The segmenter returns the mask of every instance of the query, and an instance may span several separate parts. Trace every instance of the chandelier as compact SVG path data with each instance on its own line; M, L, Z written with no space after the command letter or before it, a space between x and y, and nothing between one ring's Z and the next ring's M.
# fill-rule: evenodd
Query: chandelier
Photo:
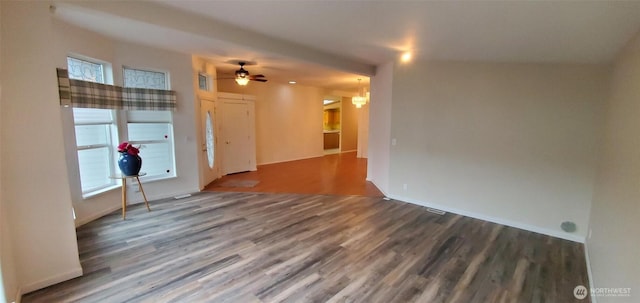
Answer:
M353 104L357 107L355 108L360 108L367 103L368 99L366 95L363 93L364 89L362 89L360 85L361 79L358 79L358 96L356 96L352 97L352 104Z

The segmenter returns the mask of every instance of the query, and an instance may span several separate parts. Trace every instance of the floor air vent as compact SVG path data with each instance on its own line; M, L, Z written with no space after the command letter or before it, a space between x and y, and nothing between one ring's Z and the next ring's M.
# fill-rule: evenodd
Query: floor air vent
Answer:
M431 208L427 208L427 211L440 215L442 215L446 214L446 212L438 209Z

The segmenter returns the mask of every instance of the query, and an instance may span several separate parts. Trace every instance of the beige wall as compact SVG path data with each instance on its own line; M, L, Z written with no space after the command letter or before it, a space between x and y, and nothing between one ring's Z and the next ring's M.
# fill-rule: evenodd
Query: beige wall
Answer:
M0 76L2 84L2 149L0 153L2 186L2 200L10 215L8 223L11 227L13 252L19 287L25 292L80 275L82 271L79 262L65 158L62 126L55 73L56 57L62 54L57 50L52 18L49 9L49 2L10 2L2 1L2 58L2 69Z
M318 88L299 85L293 85L270 82L265 83L251 82L245 87L238 86L233 80L218 80L219 92L225 92L252 95L256 97L255 107L256 113L256 135L257 165L323 156L323 91Z
M340 146L341 152L356 151L358 142L358 109L352 103L350 97L342 97L341 124L341 134L340 138L341 142Z
M13 253L13 242L10 223L9 225L10 216L8 212L8 203L3 196L3 180L6 175L2 174L0 176L0 302L6 301L9 302L16 300L18 289L18 282L15 270L15 259ZM0 154L3 149L3 145L4 139L2 135L3 131L2 119L3 115L2 110L4 106L0 106ZM0 104L3 104L2 85L2 79L0 76ZM5 29L0 29L0 45L2 45L2 33ZM0 158L0 172L4 171L2 163L2 158ZM0 1L0 16L2 16L2 8L3 4ZM0 60L0 72L2 69L2 60ZM2 58L2 48L0 48L0 58Z
M603 144L591 214L590 226L592 231L592 237L586 242L593 276L592 282L595 287L632 288L630 298L598 297L597 302L640 302L640 260L640 245L637 234L640 228L640 32L615 62L611 85L611 94L608 100Z
M397 66L394 72L392 122L391 137L397 139L397 145L391 147L390 184L389 191L396 198L500 223L583 242L586 235L594 180L603 103L606 96L608 73L607 67L591 65L459 63L417 63ZM560 225L564 220L577 223L577 232L570 234L561 231Z

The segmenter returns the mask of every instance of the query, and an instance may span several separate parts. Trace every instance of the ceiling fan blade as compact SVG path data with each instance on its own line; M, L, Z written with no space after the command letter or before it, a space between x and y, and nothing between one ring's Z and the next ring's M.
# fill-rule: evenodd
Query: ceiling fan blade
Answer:
M265 79L249 79L253 81L263 82L267 82L269 80Z
M251 75L251 77L258 78L264 78L265 76L266 75L259 74L257 75Z

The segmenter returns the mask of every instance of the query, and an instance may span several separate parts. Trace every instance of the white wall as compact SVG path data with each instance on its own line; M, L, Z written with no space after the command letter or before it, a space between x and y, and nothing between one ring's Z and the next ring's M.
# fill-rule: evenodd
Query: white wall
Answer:
M373 183L387 196L389 189L390 140L392 99L392 84L394 80L393 76L394 63L390 62L377 67L375 76L370 78L370 87L371 91L370 96L369 111L368 161L367 174L367 179Z
M611 94L608 100L603 144L591 214L590 226L592 230L592 237L586 242L592 271L594 287L631 288L631 298L597 297L597 302L640 302L640 260L640 243L637 236L640 227L640 32L615 62L611 85Z
M392 138L397 139L397 145L391 148L390 182L389 187L390 194L397 198L487 220L583 242L586 235L594 180L602 112L607 87L608 71L607 67L591 65L458 63L415 63L396 67L394 72L393 85ZM564 220L577 223L577 232L570 234L561 231L560 225Z
M323 156L323 101L324 92L318 88L299 85L282 84L270 82L264 83L251 82L245 87L238 86L233 80L219 80L219 92L226 92L252 95L256 96L255 108L256 114L257 165L266 164Z
M2 86L2 146L0 157L2 164L2 203L7 206L13 241L12 245L19 287L25 292L80 275L82 271L79 262L67 173L57 84L55 73L57 52L52 20L47 2L3 2L1 15L2 29L2 69L0 76Z

